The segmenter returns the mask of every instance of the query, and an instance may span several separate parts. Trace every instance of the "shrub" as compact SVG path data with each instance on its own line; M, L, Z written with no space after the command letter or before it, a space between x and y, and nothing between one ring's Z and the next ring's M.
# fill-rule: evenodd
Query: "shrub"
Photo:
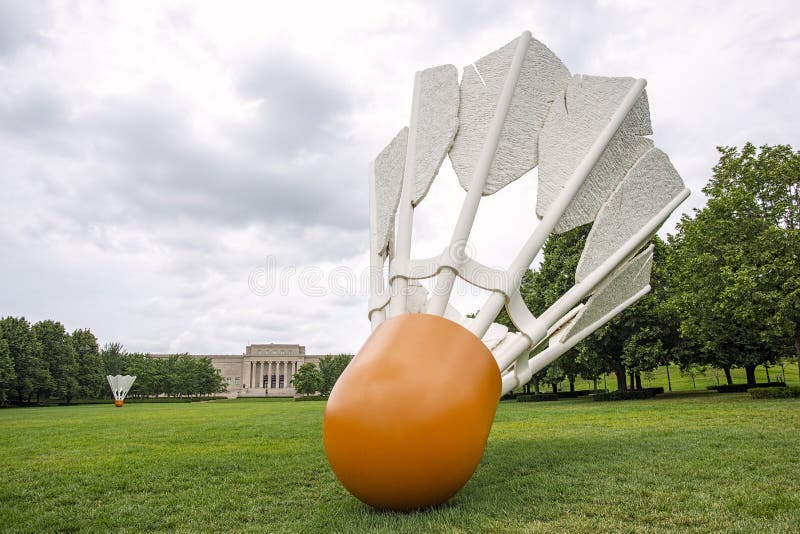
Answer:
M550 393L542 393L538 394L525 394L517 396L517 402L532 402L551 401L555 401L559 398L558 394Z
M663 394L664 392L664 388L662 387L651 387L647 388L644 388L645 391L650 391L654 392L654 395Z
M785 387L764 387L752 388L747 390L750 394L752 398L757 399L780 398L796 398L800 397L800 386L787 386Z
M592 392L589 390L580 390L576 391L564 391L557 394L559 398L575 398L588 395Z
M328 399L328 397L324 395L310 395L306 396L298 396L294 397L295 402L296 401L324 401Z
M707 389L711 390L715 390L720 393L742 393L746 392L750 389L773 387L785 387L785 382L769 382L767 383L752 385L745 384L725 384L708 386Z
M649 389L635 390L619 390L611 392L591 395L594 401L610 401L631 400L635 400L651 398L657 394L656 390L661 389L663 393L663 388L647 388Z

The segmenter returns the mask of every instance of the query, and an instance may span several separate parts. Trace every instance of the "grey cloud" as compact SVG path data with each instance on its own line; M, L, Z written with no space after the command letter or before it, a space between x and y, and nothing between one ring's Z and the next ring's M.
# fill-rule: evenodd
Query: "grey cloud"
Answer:
M129 98L108 98L92 102L91 107L79 114L68 108L66 102L53 93L39 89L5 100L0 108L0 119L10 143L39 143L39 150L48 152L61 143L69 143L78 160L96 167L93 180L64 184L64 176L52 172L43 178L54 187L67 188L68 193L53 200L71 217L86 222L163 221L183 217L216 222L222 226L279 222L309 225L321 224L349 229L365 224L366 209L349 209L354 205L363 206L366 197L362 187L364 170L359 157L343 138L313 130L307 123L313 116L323 119L330 114L323 105L311 106L314 90L309 88L299 96L299 103L285 102L283 122L292 123L293 109L300 113L295 129L295 145L302 141L301 128L308 128L314 154L305 161L276 149L283 131L250 132L246 140L255 152L261 143L266 149L245 159L234 150L209 146L192 134L191 110L168 88L153 87L143 95ZM306 116L299 112L305 107L311 110ZM298 88L312 82L295 82Z
M53 89L42 87L34 87L20 94L9 93L0 95L0 129L15 136L32 135L42 132L54 131L61 128L67 123L67 104Z
M41 45L47 43L42 33L49 28L52 22L52 17L47 6L41 3L30 1L15 2L11 0L0 0L0 57L10 55L29 44Z
M260 128L255 132L262 140L262 149L270 153L287 155L296 150L303 149L317 152L330 146L330 138L339 136L333 123L351 110L353 103L345 84L346 76L335 72L329 66L305 60L286 50L276 50L245 63L240 72L239 91L246 98L260 102L259 108L261 117Z

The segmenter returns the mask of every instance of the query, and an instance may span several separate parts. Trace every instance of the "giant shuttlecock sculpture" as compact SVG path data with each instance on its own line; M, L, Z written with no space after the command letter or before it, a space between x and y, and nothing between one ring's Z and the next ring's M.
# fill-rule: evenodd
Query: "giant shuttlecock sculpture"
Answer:
M112 394L115 400L115 407L122 407L124 403L124 400L132 386L137 376L127 375L108 375L107 380L112 391Z
M642 250L664 221L690 193L665 154L654 146L644 79L572 75L547 47L527 33L465 68L459 85L456 67L447 64L416 73L409 124L378 155L370 168L371 290L368 315L374 330L334 387L326 408L323 426L324 445L331 467L344 486L361 501L380 508L412 509L444 503L466 483L480 462L500 396L519 386L649 291L652 248ZM470 257L465 248L482 196L496 193L538 165L537 217L541 219L507 270L489 268ZM521 280L549 235L593 223L575 274L576 284L537 318L528 310L519 293ZM466 194L450 240L439 257L410 259L413 210L422 201L447 154ZM456 276L491 293L475 318L465 318L448 303ZM512 332L493 321L504 306L519 332ZM417 280L436 277L430 298Z

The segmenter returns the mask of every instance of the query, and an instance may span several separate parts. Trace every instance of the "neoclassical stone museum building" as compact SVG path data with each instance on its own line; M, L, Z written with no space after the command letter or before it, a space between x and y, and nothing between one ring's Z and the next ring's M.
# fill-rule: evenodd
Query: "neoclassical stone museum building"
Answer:
M294 396L295 390L291 384L291 378L304 363L311 362L318 366L321 355L306 355L304 346L296 344L270 344L249 344L242 355L191 355L200 358L209 358L215 368L219 370L228 387L227 394L232 397ZM167 358L169 354L151 354L152 357Z

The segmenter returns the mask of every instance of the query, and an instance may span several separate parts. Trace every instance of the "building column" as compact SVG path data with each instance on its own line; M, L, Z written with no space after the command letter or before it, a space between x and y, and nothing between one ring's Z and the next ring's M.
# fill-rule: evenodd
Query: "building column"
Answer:
M246 384L248 388L252 388L253 363L251 360L246 367L247 373L246 381L245 383L245 378L243 375L243 385Z

